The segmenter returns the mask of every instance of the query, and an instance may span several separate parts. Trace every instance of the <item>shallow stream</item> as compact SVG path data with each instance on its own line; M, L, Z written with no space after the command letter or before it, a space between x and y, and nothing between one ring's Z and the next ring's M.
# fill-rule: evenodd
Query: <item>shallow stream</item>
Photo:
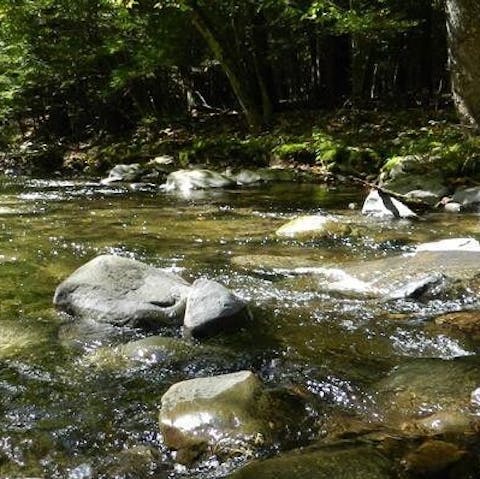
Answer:
M312 443L322 437L332 416L349 414L371 422L382 416L373 386L396 367L420 358L475 358L480 344L473 335L436 326L432 319L443 313L477 307L475 295L419 301L410 299L389 301L330 293L319 286L315 275L295 273L294 269L322 265L340 267L349 261L366 261L407 252L419 243L458 236L480 239L479 215L430 214L416 222L378 222L361 217L359 210L348 209L350 202L361 202L363 192L289 183L225 191L197 192L188 197L162 193L152 187L102 186L93 182L2 179L0 189L0 478L66 478L223 477L236 468L235 461L223 464L214 458L190 468L176 464L158 432L158 412L161 396L172 383L185 379L251 368L269 385L288 387L309 397L310 419L298 436L263 454L270 455ZM117 370L99 368L90 360L95 349L146 336L142 331L129 330L111 337L77 336L62 325L65 318L51 306L55 287L78 267L102 252L123 255L178 272L189 281L203 276L220 281L250 303L254 318L251 325L241 332L212 338L205 342L219 351L190 361L174 360ZM360 225L362 233L338 238L300 240L277 238L274 231L294 216L327 212L352 225ZM180 336L180 330L165 328L163 335Z

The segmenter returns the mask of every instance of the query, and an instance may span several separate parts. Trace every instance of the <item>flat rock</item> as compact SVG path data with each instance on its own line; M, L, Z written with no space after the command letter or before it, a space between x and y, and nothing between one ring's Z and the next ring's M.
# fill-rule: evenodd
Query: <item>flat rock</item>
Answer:
M179 324L184 314L186 298L190 285L179 276L134 260L112 255L103 255L95 258L79 268L56 288L53 302L56 307L78 318L119 325L140 326L151 326L159 324Z
M198 279L193 283L188 295L186 306L184 321L184 334L188 337L204 337L211 336L220 332L230 331L238 328L244 326L246 321L251 317L247 306L244 302L225 287L219 283L205 279Z
M465 292L465 288L473 287L480 270L480 253L475 252L453 250L455 251L420 251L415 254L401 255L369 261L354 262L345 265L341 268L326 268L318 275L320 287L340 293L382 297L393 299L409 297L417 298L430 293L439 296L447 294L457 294L456 290Z
M409 190L404 194L409 198L420 200L427 204L432 206L436 205L441 198L440 195L430 191L418 189L414 190Z
M445 441L437 440L428 440L416 449L405 456L402 462L406 469L422 474L439 472L443 470L462 459L465 456L466 452L462 450L456 445Z

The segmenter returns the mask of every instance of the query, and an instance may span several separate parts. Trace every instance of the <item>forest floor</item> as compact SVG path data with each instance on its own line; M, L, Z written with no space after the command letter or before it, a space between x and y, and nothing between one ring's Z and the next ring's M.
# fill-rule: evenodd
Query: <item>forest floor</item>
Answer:
M102 176L115 164L145 162L162 155L171 155L179 168L195 165L200 165L217 170L249 168L280 165L311 171L323 177L327 174L346 174L366 178L375 176L397 158L413 154L418 160L448 169L450 177L480 178L480 137L457 123L453 110L426 110L421 108L391 111L352 110L293 112L276 115L270 129L254 134L242 127L241 119L235 115L200 116L187 120L171 121L167 124L153 119L144 121L136 129L122 135L115 135L99 132L96 137L74 143L68 140L40 141L30 138L21 138L0 155L0 166L5 171L33 174L53 174L65 176Z

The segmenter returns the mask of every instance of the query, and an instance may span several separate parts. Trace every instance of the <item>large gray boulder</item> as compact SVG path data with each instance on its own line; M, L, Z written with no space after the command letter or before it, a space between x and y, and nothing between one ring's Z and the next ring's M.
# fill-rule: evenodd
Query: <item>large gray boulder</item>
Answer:
M183 318L189 284L179 276L134 260L112 255L103 255L95 258L79 268L56 288L53 302L57 308L70 314L74 317L117 325L144 326L159 324L179 324Z
M184 332L185 336L198 338L210 336L218 333L235 329L243 326L250 317L250 313L245 302L235 295L220 283L206 279L198 279L193 284L188 295L186 306L184 321Z
M237 454L241 449L246 454L261 446L270 445L286 423L295 421L293 413L273 398L259 379L249 370L206 378L199 378L180 382L171 386L161 399L161 408L159 416L160 429L167 446L178 451L176 459L180 462L191 462L209 446L215 447L219 454Z
M168 175L165 187L165 191L174 191L176 190L184 192L199 189L222 188L232 187L236 185L235 181L227 176L217 172L205 169L194 169L190 170L178 170Z

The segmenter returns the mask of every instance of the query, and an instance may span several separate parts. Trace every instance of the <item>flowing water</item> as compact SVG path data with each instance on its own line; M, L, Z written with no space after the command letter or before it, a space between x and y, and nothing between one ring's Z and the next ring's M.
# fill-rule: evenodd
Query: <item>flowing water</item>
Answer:
M416 243L457 236L480 238L480 223L477 215L452 216L436 213L418 222L375 222L362 218L358 210L348 210L348 203L361 200L359 191L330 190L320 185L282 184L234 190L197 193L189 197L162 193L154 188L105 187L92 182L81 182L3 179L0 188L0 478L28 477L86 479L95 477L213 477L228 473L213 460L189 469L176 464L162 442L157 419L161 396L172 383L184 379L246 369L254 370L268 385L289 387L310 395L310 420L297 438L277 447L283 450L318 440L329 417L341 413L359 414L370 420L381 415L371 388L395 367L417 358L454 358L475 356L479 344L471 335L435 327L431 320L438 314L474 306L476 299L465 294L459 299L420 301L408 300L386 301L331 293L319 287L314 275L294 273L293 269L322 265L338 267L351 260L371 260L410 251ZM99 348L146 335L141 331L126 331L113 337L76 337L62 326L65 319L51 307L55 287L78 267L102 252L123 255L178 272L188 280L207 276L225 284L250 303L254 317L252 324L241 332L209 339L206 343L220 352L187 360L170 360L152 366L147 362L129 369L101 368L91 362L92 352ZM363 234L315 240L278 239L273 232L293 216L326 212L337 216L341 221L361 225ZM180 330L165 329L163 335L180 336Z

